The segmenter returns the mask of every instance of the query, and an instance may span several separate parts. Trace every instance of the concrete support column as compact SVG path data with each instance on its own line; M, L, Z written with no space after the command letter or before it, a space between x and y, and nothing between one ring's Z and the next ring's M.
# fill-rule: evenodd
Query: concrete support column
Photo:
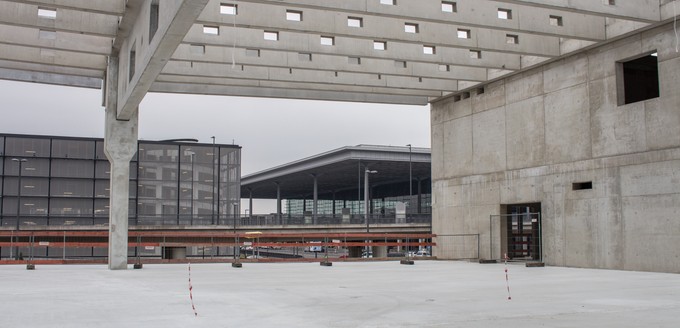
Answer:
M277 210L277 218L280 223L283 224L283 222L281 222L282 217L281 198L281 187L279 182L275 182L277 189L277 198L276 202Z
M417 203L417 212L418 214L422 213L422 179L420 178L417 179L418 183L417 190L418 190Z
M252 219L253 215L253 194L251 189L249 189L249 213L248 218L251 219Z
M336 206L335 191L333 191L332 194L332 217L335 218L336 214Z
M129 173L130 162L137 150L138 130L138 108L133 112L129 120L117 120L118 78L118 58L111 57L108 64L106 88L105 93L106 103L104 151L110 163L110 189L108 266L110 270L120 270L127 269L128 241L129 185Z
M387 256L387 246L372 246L372 253L374 258L386 258Z

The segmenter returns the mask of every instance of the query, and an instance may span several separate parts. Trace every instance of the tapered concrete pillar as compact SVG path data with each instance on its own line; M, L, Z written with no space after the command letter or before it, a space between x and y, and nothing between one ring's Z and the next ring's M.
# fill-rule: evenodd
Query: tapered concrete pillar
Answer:
M128 242L129 184L129 173L130 162L137 149L138 131L138 110L135 110L130 119L125 121L117 119L118 68L118 59L111 56L108 67L107 76L105 130L104 151L110 163L110 193L109 216L109 232L108 265L110 270L118 270L127 269Z

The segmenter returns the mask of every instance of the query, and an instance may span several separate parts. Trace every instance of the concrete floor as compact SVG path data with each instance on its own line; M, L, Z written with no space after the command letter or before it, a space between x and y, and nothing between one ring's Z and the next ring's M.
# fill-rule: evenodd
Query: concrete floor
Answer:
M512 299L508 301L503 264L484 265L462 262L417 261L414 266L401 265L397 262L337 262L331 267L321 267L318 263L252 264L246 263L242 269L233 269L227 264L192 264L193 299L199 316L194 317L189 298L187 264L145 265L143 270L109 271L102 265L38 266L35 271L27 271L24 266L0 266L0 289L3 300L0 310L0 327L347 327L661 327L677 327L680 310L680 275L550 267L530 268L515 264L508 265Z

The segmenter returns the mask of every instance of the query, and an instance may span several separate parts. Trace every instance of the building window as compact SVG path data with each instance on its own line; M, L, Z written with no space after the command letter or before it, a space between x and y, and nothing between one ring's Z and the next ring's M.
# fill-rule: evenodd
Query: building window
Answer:
M563 26L563 20L561 16L551 15L549 17L549 24L552 26Z
M448 1L442 1L441 4L441 8L442 12L448 12L450 13L457 12L457 4L456 2Z
M38 16L43 18L52 19L56 19L57 13L56 9L41 7L39 7L38 10Z
M405 23L404 27L404 31L407 33L419 33L419 25L415 23Z
M236 4L228 4L222 3L220 6L220 14L229 15L237 15L238 11L238 8Z
M303 16L302 15L302 11L288 10L286 12L286 19L290 21L302 21Z
M264 40L274 41L278 41L279 39L279 33L275 31L264 31Z
M499 8L497 12L497 17L500 19L508 20L512 19L512 11L509 9L503 9Z
M335 45L335 38L330 36L321 36L320 39L320 44L323 45L327 46L331 46Z
M423 54L429 55L433 55L436 53L436 49L435 46L424 45L423 48Z
M659 97L659 90L658 67L657 53L653 53L648 55L624 62L617 63L617 83L619 92L617 96L618 105L623 105L637 102Z
M518 35L507 34L506 37L506 43L509 44L519 44L519 42Z
M246 56L251 57L260 57L260 50L258 49L246 49Z
M588 190L593 189L592 181L587 181L589 182L583 182L573 183L572 186L572 190Z
M444 64L439 64L438 66L438 70L441 72L446 72L450 71L450 65Z
M150 14L149 12L150 17L149 26L149 44L152 41L158 28L159 22L159 0L153 0L150 5Z
M396 0L380 0L380 3L386 5L397 5Z
M348 62L349 64L360 65L361 63L361 58L359 57L348 57Z
M603 4L612 6L616 5L615 0L603 0Z
M387 43L384 41L374 41L373 46L374 50L378 50L383 51L387 49Z
M215 35L219 35L219 28L218 26L214 26L204 25L203 28L203 32L204 34Z
M480 59L482 58L482 54L481 51L477 50L470 50L469 54L470 58L475 59Z
M406 68L407 66L407 62L405 61L395 60L394 65L397 68Z
M347 26L352 27L356 27L358 28L363 27L363 19L359 17L348 17L347 22Z
M471 31L468 29L458 29L457 32L457 37L463 39L469 39L471 36Z

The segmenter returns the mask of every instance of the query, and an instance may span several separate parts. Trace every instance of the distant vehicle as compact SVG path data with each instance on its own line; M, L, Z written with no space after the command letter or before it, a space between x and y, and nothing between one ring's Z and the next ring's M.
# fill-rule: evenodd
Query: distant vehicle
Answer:
M367 255L366 252L363 252L362 254L362 258L373 258L373 253L371 252L370 251Z
M414 255L414 256L419 257L427 257L431 256L429 252L426 250L418 250Z

